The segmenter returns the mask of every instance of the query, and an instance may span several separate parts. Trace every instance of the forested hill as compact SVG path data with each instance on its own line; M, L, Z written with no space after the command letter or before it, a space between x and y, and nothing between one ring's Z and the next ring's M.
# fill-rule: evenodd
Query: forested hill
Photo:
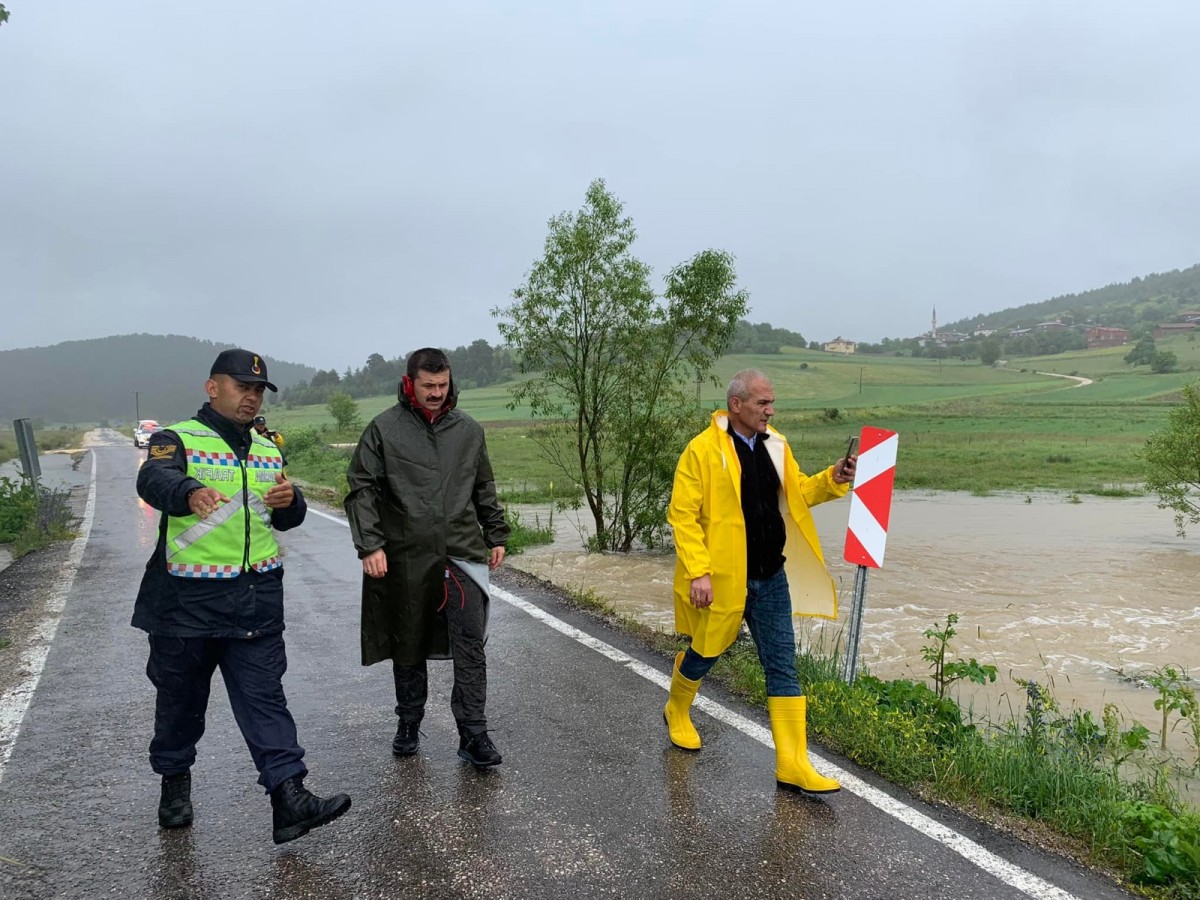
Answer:
M230 346L177 335L134 334L59 343L53 346L0 351L0 424L6 428L15 417L39 418L45 423L131 422L139 411L142 418L155 418L164 423L192 415L205 400L203 385L213 361L220 350ZM268 356L269 376L280 389L313 376L315 368L281 361Z
M1047 321L1071 319L1075 323L1131 328L1140 322L1157 323L1168 321L1180 311L1200 309L1200 264L1189 268L1134 278L1129 282L1058 297L992 313L983 313L955 322L939 323L939 330L970 333L977 327L996 329L1026 328Z

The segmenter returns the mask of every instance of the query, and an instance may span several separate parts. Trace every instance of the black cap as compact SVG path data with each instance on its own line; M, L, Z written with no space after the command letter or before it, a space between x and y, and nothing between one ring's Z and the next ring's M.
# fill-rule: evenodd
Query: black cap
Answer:
M264 416L259 415L253 419L253 423L255 426L260 425L265 425L266 421Z
M276 386L268 380L266 364L262 357L242 349L229 349L221 352L212 365L209 375L225 374L245 383L263 383L273 392L277 392Z

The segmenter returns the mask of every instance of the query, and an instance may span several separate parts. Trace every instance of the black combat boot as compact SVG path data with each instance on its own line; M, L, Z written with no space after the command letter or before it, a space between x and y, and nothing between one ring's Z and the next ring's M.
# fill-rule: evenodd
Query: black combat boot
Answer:
M499 765L502 761L501 755L488 736L485 731L472 736L464 730L460 729L460 747L458 751L458 756L479 768L486 768Z
M273 841L278 845L301 837L314 828L319 827L339 817L351 807L351 798L342 792L327 799L320 799L303 786L303 776L293 776L282 783L270 794L273 811Z
M393 754L399 757L412 755L417 752L419 744L419 722L400 719L397 731L392 744Z
M191 778L190 771L162 777L160 801L158 815L160 826L164 828L176 828L190 826L193 820L193 809L190 797Z

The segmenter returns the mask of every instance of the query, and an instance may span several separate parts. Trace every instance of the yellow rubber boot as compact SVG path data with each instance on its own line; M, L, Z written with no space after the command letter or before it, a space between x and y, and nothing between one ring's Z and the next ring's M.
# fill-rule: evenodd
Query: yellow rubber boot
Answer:
M702 747L700 736L690 720L689 710L700 685L700 680L691 680L682 676L678 670L685 652L679 652L675 660L669 697L664 710L664 719L667 725L671 743L681 749L696 751Z
M840 785L836 780L824 777L815 770L808 759L806 736L806 697L768 697L768 707L776 750L776 777L778 786L811 794L833 793L840 790Z

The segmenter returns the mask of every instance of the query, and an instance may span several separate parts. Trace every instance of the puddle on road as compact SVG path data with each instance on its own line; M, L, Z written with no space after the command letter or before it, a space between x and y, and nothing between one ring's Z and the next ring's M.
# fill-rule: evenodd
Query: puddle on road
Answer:
M1128 680L1170 663L1200 676L1200 600L1200 557L1194 536L1176 538L1171 513L1157 509L1154 498L1104 498L1085 496L1076 504L1059 494L972 496L967 494L898 492L894 500L884 567L869 574L859 667L881 677L927 680L928 671L920 655L925 630L954 611L961 617L951 648L961 658L975 657L999 668L998 682L986 689L964 688L958 698L979 712L1000 709L1000 720L1025 703L1017 678L1049 683L1061 706L1090 709L1097 721L1105 703L1116 703L1124 716L1157 731L1161 716L1153 707L1156 691ZM590 589L620 610L664 630L674 630L671 591L674 561L672 554L585 554L573 520L556 512L556 542L512 558L513 565L570 590ZM849 502L828 503L814 509L825 555L841 595L838 623L798 619L802 643L825 641L830 647L845 628L856 567L841 560ZM1168 741L1176 753L1191 761L1196 753L1181 725ZM548 507L517 507L525 519L546 521Z

